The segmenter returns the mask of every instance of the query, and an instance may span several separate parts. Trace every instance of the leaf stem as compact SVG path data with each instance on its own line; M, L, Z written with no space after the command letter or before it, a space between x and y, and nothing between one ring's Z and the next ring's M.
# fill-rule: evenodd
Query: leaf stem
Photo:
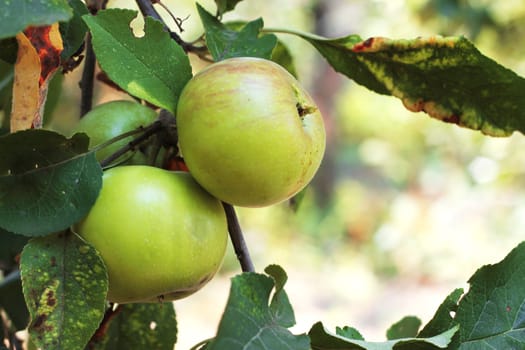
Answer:
M230 237L232 243L238 260L241 266L242 272L254 272L255 270L253 263L251 259L249 251L243 236L242 230L239 223L234 207L231 205L223 202L223 206L226 214L228 226Z
M273 28L269 27L271 28L263 28L259 31L262 33L275 33L288 34L298 36L304 39L325 40L327 40L327 38L311 33L296 30L283 28Z

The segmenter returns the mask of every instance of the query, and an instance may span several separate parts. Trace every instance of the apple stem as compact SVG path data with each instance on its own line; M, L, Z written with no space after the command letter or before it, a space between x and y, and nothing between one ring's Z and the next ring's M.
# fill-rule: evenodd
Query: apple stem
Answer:
M230 237L234 250L243 272L256 272L248 250L235 210L233 206L229 204L223 202L223 206L227 217L228 229Z

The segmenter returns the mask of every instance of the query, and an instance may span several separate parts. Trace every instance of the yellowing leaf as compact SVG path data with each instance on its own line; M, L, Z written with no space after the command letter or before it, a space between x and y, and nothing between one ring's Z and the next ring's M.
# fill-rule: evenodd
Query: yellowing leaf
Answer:
M13 104L10 125L11 132L23 130L31 128L40 128L43 122L42 118L47 94L48 84L52 76L60 66L60 54L63 49L62 41L59 30L58 22L50 26L29 27L23 32L19 33L16 37L18 44L17 60L15 64L15 73L13 89Z
M40 70L40 60L36 50L22 31L16 37L18 44L18 54L15 66L15 73L13 89L13 104L10 123L11 132L22 130L30 128L35 117L35 113L38 109L39 84Z

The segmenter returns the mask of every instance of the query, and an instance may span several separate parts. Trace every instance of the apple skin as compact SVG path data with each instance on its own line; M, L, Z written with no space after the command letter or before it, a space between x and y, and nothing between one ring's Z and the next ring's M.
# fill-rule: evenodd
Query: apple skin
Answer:
M122 134L136 129L142 126L144 127L150 124L156 120L157 114L151 109L136 102L124 100L118 100L104 103L96 106L90 111L83 116L73 130L73 133L82 132L86 133L90 138L89 148L91 148ZM131 136L118 141L96 152L96 157L98 161L102 161L132 140L135 137ZM132 158L132 163L144 164L147 156L137 151ZM127 156L125 155L120 158L124 160Z
M249 207L262 207L286 200L304 188L310 181L320 165L325 149L325 130L321 113L310 96L293 76L276 63L264 59L247 57L227 59L209 66L195 75L182 90L177 109L177 123L180 150L191 174L210 193L221 200L233 205Z
M212 278L221 265L224 257L228 238L227 223L222 204L199 186L188 173L170 171L148 166L132 165L112 168L104 173L102 190L96 202L86 217L75 226L75 231L99 251L107 267L109 279L108 300L116 303L155 302L179 299L187 296L198 290Z

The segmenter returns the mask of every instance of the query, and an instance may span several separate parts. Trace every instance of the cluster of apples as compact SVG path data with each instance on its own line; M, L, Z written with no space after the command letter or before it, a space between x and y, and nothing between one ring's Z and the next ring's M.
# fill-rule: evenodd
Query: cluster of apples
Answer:
M196 74L184 88L178 102L176 118L179 149L190 172L172 171L145 165L118 166L104 172L102 191L87 217L75 226L75 230L99 251L108 269L109 283L108 301L120 303L174 300L192 294L210 280L219 268L224 257L228 237L226 217L221 201L235 206L260 207L281 202L293 196L308 184L319 167L325 149L325 132L322 117L313 100L295 78L279 65L271 61L257 58L232 58L211 65ZM124 132L152 122L157 117L154 111L137 103L118 101L97 106L81 120L76 130L87 132L93 146ZM102 159L115 150L108 147L98 152L97 157Z

